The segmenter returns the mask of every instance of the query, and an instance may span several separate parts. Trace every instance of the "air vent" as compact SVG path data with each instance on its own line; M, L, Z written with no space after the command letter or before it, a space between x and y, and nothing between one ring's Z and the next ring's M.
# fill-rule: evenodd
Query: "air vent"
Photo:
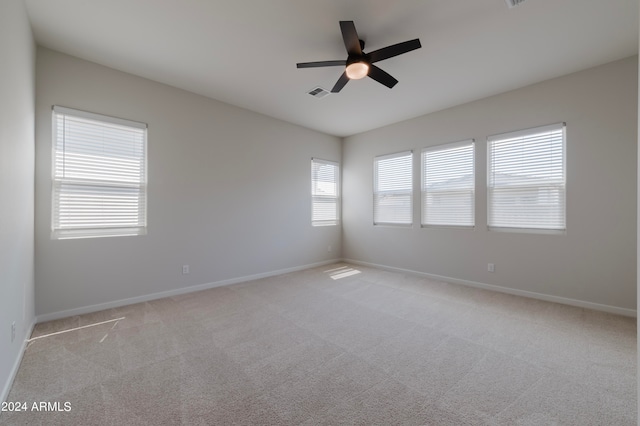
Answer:
M327 90L321 87L317 87L307 92L307 93L319 99L320 99L330 94L331 93Z
M509 8L512 8L518 6L526 1L527 0L505 0L505 1Z

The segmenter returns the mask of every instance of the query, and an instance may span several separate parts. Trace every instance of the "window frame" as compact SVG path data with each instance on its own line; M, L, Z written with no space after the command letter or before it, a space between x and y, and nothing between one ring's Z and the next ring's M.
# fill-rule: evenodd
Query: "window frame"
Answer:
M313 157L311 160L311 223L313 227L336 226L340 225L341 215L341 176L340 163L338 162ZM335 167L336 184L336 195L322 195L314 194L315 186L314 164L322 164ZM316 199L329 200L335 200L335 220L314 220L314 208Z
M144 123L91 112L55 105L52 107L51 180L51 239L56 240L109 237L138 236L147 235L148 173L148 151L147 147L148 125ZM140 178L139 183L130 183L110 181L106 179L93 178L61 177L56 175L59 167L57 160L59 150L58 129L58 119L59 115L80 119L91 120L103 124L120 126L141 131L142 140L141 151L142 162L138 169ZM121 189L126 188L139 190L137 206L138 220L136 226L115 226L111 225L78 227L65 227L60 225L60 212L57 206L63 185L79 188L91 186L95 187ZM67 142L65 138L63 145ZM64 149L62 156L65 156Z
M383 155L375 156L373 162L373 226L413 227L414 215L413 209L414 205L414 179L413 150L407 150ZM409 173L410 181L410 187L408 190L400 191L384 191L390 194L395 192L399 193L395 195L405 194L409 195L409 221L405 222L398 222L377 220L377 198L381 192L378 188L378 165L380 161L396 158L404 157L409 155L409 161L410 169Z
M566 234L567 226L567 206L566 202L567 190L567 169L566 165L567 151L567 145L566 122L560 122L553 124L540 126L509 132L492 135L487 137L487 229L491 231L562 235ZM562 151L562 177L561 181L558 185L562 192L561 201L559 205L562 215L561 226L557 227L525 226L494 225L492 213L492 197L495 185L491 186L493 152L492 143L504 141L521 137L526 137L547 132L561 131L562 137L561 147ZM548 188L553 185L520 185L519 187L523 188L527 187Z
M476 158L475 139L467 139L460 141L447 143L426 147L421 150L420 163L420 209L421 207L420 222L422 228L443 228L466 229L475 229L475 222L476 192L475 188L476 172L476 168L475 164ZM426 217L427 211L426 204L426 198L429 192L426 187L426 176L427 172L426 165L426 155L431 152L437 152L460 148L467 147L471 146L471 173L472 177L471 182L471 224L467 224L463 225L451 223L426 223ZM469 191L470 190L457 189L455 192ZM449 190L450 193L455 190Z

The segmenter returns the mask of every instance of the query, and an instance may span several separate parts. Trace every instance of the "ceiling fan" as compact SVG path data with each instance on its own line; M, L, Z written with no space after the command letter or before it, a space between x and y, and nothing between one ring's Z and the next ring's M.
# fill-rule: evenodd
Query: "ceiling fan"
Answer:
M372 64L416 49L421 48L420 39L415 39L392 45L367 53L363 51L365 43L359 38L353 21L340 21L340 26L344 42L348 55L347 60L339 60L299 63L297 63L297 68L306 68L340 66L344 66L345 70L331 90L332 93L339 93L350 79L360 79L367 76L389 88L393 88L398 82L395 78L375 65Z

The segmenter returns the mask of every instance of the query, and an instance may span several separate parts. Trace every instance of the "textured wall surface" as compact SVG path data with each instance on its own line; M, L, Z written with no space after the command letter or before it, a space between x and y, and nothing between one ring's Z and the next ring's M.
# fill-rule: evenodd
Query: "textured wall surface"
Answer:
M0 401L6 396L8 383L21 356L20 352L34 319L34 130L35 74L35 46L22 0L3 0L0 4L0 54L2 61L0 76L0 200L0 292ZM11 341L11 322L16 324L15 340Z
M339 139L148 80L45 49L39 49L37 67L36 154L36 311L38 315L59 312L162 292L302 266L340 257L341 227L311 227L311 157L341 161L341 143ZM148 232L147 236L65 240L51 240L51 105L59 105L148 123ZM183 264L190 264L190 275L182 275Z
M451 278L632 310L636 310L636 253L637 57L626 59L350 137L345 139L343 148L344 204L343 254L345 258L438 275ZM566 121L567 129L566 161L567 173L567 231L565 235L550 235L487 231L486 175L486 136ZM476 225L474 230L420 228L420 199L419 160L421 148L470 138L476 140ZM374 156L412 149L414 153L414 224L412 228L372 226L372 166ZM487 272L487 263L495 263L495 273Z

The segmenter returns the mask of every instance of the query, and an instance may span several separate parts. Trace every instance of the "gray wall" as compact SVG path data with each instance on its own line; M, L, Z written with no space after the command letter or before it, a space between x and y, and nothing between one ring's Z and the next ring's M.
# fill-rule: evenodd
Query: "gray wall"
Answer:
M343 207L344 215L343 254L345 258L442 276L477 283L632 310L636 310L636 225L637 113L638 85L637 56L612 63L346 138L343 147ZM563 121L567 123L567 235L548 235L487 231L486 174L486 136L495 134ZM420 228L419 155L422 147L468 139L476 139L476 226L474 230ZM414 224L412 228L372 226L372 164L374 156L409 149L414 150ZM488 262L495 263L495 273L486 272Z
M341 161L341 140L184 91L42 48L38 51L36 123L36 314L74 313L87 307L167 291L179 291L188 287L272 272L340 258L341 227L311 227L310 160L314 157ZM50 239L51 202L51 108L55 104L148 123L148 236L58 240ZM181 275L183 264L190 264L191 275Z
M2 62L0 69L0 200L0 291L0 401L6 397L10 380L20 360L22 347L34 320L33 294L34 290L34 245L33 241L34 177L34 150L35 46L22 0L2 0L0 4L0 55ZM11 343L11 324L16 321L16 339Z

